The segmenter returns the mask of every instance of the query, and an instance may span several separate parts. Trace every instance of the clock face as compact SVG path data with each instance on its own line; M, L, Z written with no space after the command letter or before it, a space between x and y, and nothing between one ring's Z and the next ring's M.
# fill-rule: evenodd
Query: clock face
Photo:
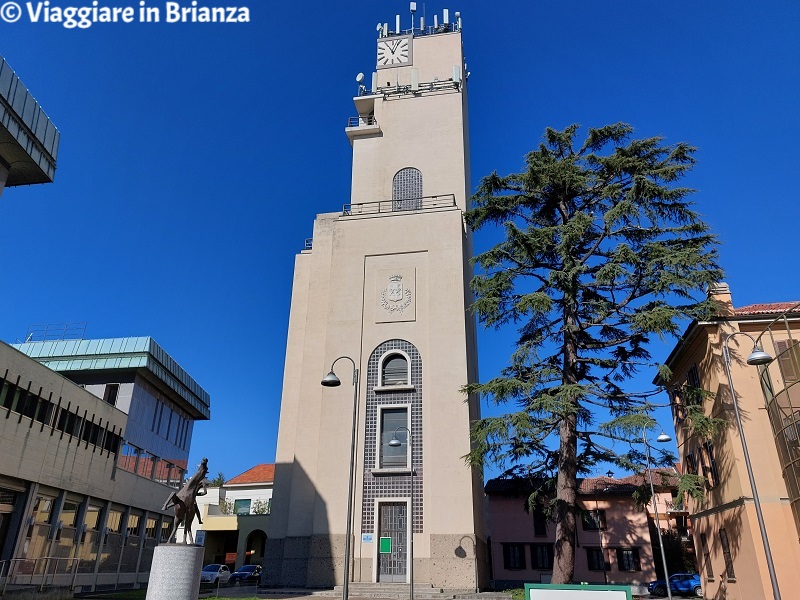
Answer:
M377 52L377 63L378 67L390 67L410 63L411 55L411 45L410 38L406 37L397 38L378 41Z

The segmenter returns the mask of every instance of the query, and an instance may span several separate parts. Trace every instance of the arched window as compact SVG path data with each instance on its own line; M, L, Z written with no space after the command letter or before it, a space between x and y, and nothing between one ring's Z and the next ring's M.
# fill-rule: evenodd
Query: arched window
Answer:
M390 354L383 359L381 370L381 386L409 385L409 365L407 357L401 354Z
M400 169L393 178L392 189L393 211L414 210L421 208L423 191L422 180L422 174L418 169L411 167Z

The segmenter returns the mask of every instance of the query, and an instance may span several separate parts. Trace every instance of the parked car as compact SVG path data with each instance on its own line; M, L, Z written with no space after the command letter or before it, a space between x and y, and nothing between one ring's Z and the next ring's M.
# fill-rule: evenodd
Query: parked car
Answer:
M210 564L205 566L204 566L201 572L200 579L201 583L211 583L216 585L218 583L227 583L231 577L230 569L226 565L220 564Z
M702 588L699 574L685 573L679 573L670 576L669 580L670 584L671 592L676 594L702 596ZM658 580L649 583L648 588L650 594L658 596L667 596L666 584L664 580Z
M238 583L243 584L259 584L261 579L262 569L261 565L243 565L232 574L229 581L230 584Z

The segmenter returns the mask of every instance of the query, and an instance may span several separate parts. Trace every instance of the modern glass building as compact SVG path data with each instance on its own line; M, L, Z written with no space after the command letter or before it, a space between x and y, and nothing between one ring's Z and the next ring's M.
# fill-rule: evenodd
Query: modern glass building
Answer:
M147 581L154 547L165 538L172 525L171 515L161 507L174 488L181 486L186 471L194 420L209 418L210 396L150 337L91 340L36 341L10 346L0 343L0 467L0 575L8 586L48 584L73 585L83 590L139 586Z

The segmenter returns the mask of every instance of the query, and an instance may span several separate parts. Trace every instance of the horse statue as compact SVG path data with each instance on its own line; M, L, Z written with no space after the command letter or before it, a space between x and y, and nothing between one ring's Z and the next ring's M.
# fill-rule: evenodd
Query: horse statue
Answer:
M207 458L203 458L197 472L188 480L179 491L172 493L163 506L162 510L166 510L173 506L175 518L166 543L170 543L175 535L179 525L184 525L184 533L183 544L195 544L191 529L195 516L197 517L198 523L202 524L199 510L195 498L206 494L209 481L205 478L208 473ZM187 535L190 541L187 543Z

